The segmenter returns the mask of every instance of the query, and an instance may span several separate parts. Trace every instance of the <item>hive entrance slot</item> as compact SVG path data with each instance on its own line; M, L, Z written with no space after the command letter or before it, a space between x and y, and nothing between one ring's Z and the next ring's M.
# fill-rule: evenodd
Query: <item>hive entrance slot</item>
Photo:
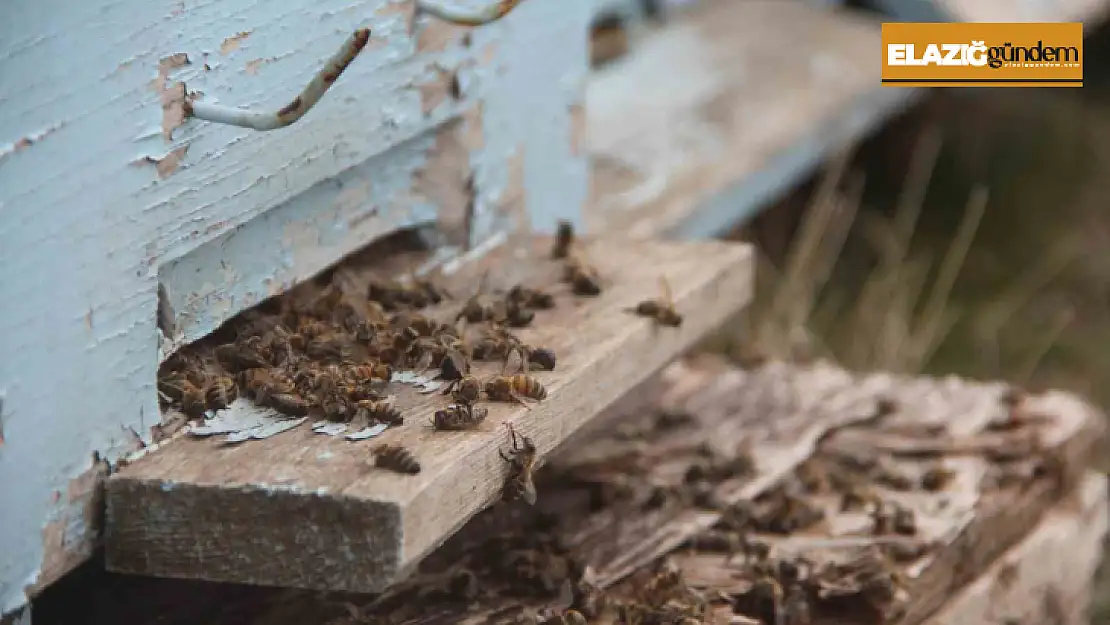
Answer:
M122 469L108 482L107 567L122 572L259 584L376 592L403 576L471 516L507 492L530 499L525 483L502 490L527 465L525 438L509 443L507 423L534 445L536 460L745 305L751 294L750 249L740 244L583 240L575 247L598 271L598 276L567 281L565 261L551 258L552 239L537 237L505 244L461 266L438 284L453 296L437 305L392 311L381 292L370 302L372 276L398 274L375 263L362 272L343 266L331 272L327 284L307 283L283 296L276 310L244 317L254 329L232 331L240 345L217 355L215 346L205 360L235 376L244 398L189 427L185 434ZM660 277L669 277L681 324L663 324L629 313L644 301L661 298ZM507 306L514 285L551 292L555 305L530 304L531 319L510 320ZM460 352L471 354L470 372L480 384L477 402L465 410L469 390L443 385ZM425 259L392 255L384 262L392 267L417 266ZM217 404L227 403L215 384L195 400ZM483 320L491 315L504 322L514 339ZM367 309L366 321L348 313L361 306ZM353 295L336 296L337 283ZM524 373L530 378L502 378Z

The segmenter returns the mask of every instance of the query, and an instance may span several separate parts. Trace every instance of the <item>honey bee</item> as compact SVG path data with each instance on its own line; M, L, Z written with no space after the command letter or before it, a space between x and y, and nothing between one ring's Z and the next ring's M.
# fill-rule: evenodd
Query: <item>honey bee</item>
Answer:
M215 348L215 354L218 360L229 372L236 373L247 369L260 368L267 368L271 366L271 362L260 337L256 336L250 336L241 341L220 345Z
M564 269L563 281L569 284L573 293L580 296L597 296L603 291L600 276L597 271L578 256L571 256L566 262Z
M533 472L537 458L537 451L533 442L529 437L517 434L511 423L505 423L509 431L511 445L507 455L499 449L499 454L504 461L509 464L509 471L503 491L503 499L507 501L522 499L530 505L535 505L537 498L537 494L533 479Z
M930 492L936 492L945 489L952 481L955 477L956 473L953 469L942 466L934 466L926 470L921 477L921 487Z
M535 317L535 313L531 310L515 300L507 299L503 304L504 314L498 316L508 327L519 328L525 327L531 324Z
M238 389L236 383L232 378L225 376L218 376L211 380L205 392L205 401L208 409L213 410L218 410L227 408L238 397Z
M260 405L270 407L284 414L292 416L302 416L308 412L308 402L299 395L295 384L279 369L271 369L253 368L240 373L239 385L247 395Z
M911 536L917 533L916 518L913 510L893 502L883 502L874 509L871 514L873 526L872 530L873 534L878 535L898 534Z
M663 298L642 301L634 308L626 311L640 316L651 318L659 325L671 327L680 327L684 317L675 309L669 284L665 277L660 277L660 284Z
M392 366L386 363L363 363L365 364L348 365L345 371L347 377L353 381L366 381L370 380L383 381L388 381L392 378L393 370Z
M348 337L335 333L329 333L324 335L320 335L309 341L305 348L305 352L308 357L320 361L336 361L345 360L350 357L351 347Z
M476 403L480 398L483 388L483 384L477 377L470 375L465 375L460 378L452 380L444 389L443 394L450 393L455 401L460 403L471 404Z
M190 417L196 417L202 415L207 407L207 398L204 388L196 384L184 374L180 374L173 376L158 380L158 392L172 403L176 402L180 405L181 411Z
M533 369L533 363L541 370L554 370L556 363L556 356L553 350L546 348L538 348L527 345L503 326L495 324L483 340L474 350L484 356L496 354L502 356L502 374L508 368L508 364L514 354L518 355L520 360L519 371L525 373Z
M367 300L379 304L384 311L393 311L408 307L416 309L420 309L441 302L449 297L448 293L430 281L412 278L406 284L376 280L370 282L367 294Z
M498 316L496 308L492 305L484 300L484 296L485 288L489 272L487 270L481 277L476 292L466 301L456 317L456 321L461 320L474 324L493 320Z
M436 430L449 431L458 431L475 429L488 417L488 409L476 407L469 403L458 403L437 411L433 415L432 425Z
M575 239L573 224L567 220L560 220L558 224L551 255L555 259L564 259L569 255Z
M299 395L292 394L276 393L268 396L265 405L284 415L292 417L300 417L308 414L309 408L309 402Z
M471 365L469 353L470 349L462 340L444 336L440 341L444 348L444 352L439 364L440 372L439 377L446 380L460 380L469 375L471 369Z
M509 290L506 296L506 301L515 302L524 307L529 308L543 310L551 309L555 307L555 297L550 293L541 289L535 288L525 287L521 285L516 285Z
M514 401L527 405L527 400L540 401L547 397L547 391L539 381L527 374L519 374L511 376L495 376L484 384L484 390L488 398L492 401L510 402Z
M385 423L391 425L403 425L403 415L400 409L393 404L392 399L382 400L359 400L355 406L355 415L352 422L356 427L366 427L376 422Z
M340 422L350 422L355 416L356 408L353 402L351 402L347 396L336 392L326 394L320 401L319 406L323 413L324 418L331 421Z
M399 445L382 444L373 451L375 458L375 466L402 474L413 475L418 474L421 470L420 464L409 450Z
M866 486L856 485L845 489L841 496L840 507L841 511L848 511L861 510L868 507L876 508L881 505L881 500L877 493L871 488Z

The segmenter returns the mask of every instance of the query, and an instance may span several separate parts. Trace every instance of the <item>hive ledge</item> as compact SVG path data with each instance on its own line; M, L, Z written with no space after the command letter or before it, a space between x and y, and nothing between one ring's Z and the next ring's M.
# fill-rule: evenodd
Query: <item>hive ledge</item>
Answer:
M410 388L391 389L406 421L369 442L315 434L307 424L270 438L232 445L209 438L181 438L121 469L107 483L106 567L115 572L265 585L378 593L400 578L480 510L498 500L507 472L497 450L507 448L506 421L534 441L541 459L585 423L741 309L752 296L752 253L747 245L719 242L680 243L608 239L581 241L582 253L602 274L606 290L595 299L560 292L555 310L538 312L533 326L517 332L525 342L555 349L559 364L555 371L534 374L548 390L548 398L527 408L509 403L485 403L490 417L474 432L434 432L428 427L433 411L449 403L439 394L421 394ZM488 269L490 291L520 283L557 289L560 266L548 257L551 240L539 237L505 245L461 268L448 285L455 294L472 294ZM658 327L625 311L642 300L660 297L659 277L671 282L676 307L685 317L680 328ZM417 476L398 475L372 467L371 449L380 442L407 446L423 467ZM498 370L482 364L476 373L482 377Z

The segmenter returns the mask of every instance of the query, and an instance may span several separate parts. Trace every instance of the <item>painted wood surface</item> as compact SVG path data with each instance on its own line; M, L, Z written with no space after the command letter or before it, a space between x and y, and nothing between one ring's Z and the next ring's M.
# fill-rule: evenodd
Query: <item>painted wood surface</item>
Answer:
M0 311L1 482L4 487L0 516L0 613L12 609L90 554L99 529L98 481L112 460L142 444L159 419L154 384L161 349L203 335L236 312L317 271L377 236L403 226L440 221L450 243L476 243L514 225L551 228L559 217L576 220L585 194L585 160L574 148L574 118L586 65L587 7L555 0L529 0L499 23L476 28L456 27L415 12L412 0L285 0L275 3L164 0L149 2L48 0L7 6L0 46L0 143L0 288L9 302ZM239 106L278 107L290 100L356 27L372 28L370 44L317 106L294 126L266 133L182 118L185 97ZM164 345L156 326L160 283L169 334Z

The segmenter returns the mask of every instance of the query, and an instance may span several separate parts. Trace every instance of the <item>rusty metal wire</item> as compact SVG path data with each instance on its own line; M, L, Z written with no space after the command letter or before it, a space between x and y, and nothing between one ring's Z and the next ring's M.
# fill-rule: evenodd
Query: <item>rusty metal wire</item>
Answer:
M289 126L297 121L322 98L324 94L355 58L365 47L371 34L369 28L357 29L346 41L341 48L313 78L297 97L276 112L242 109L199 101L193 102L187 101L185 105L185 115L189 117L262 131L272 130Z
M472 26L487 24L503 17L515 8L522 0L501 0L475 8L468 9L461 7L444 6L428 0L417 0L417 5L418 12L426 13L442 20L456 24Z

